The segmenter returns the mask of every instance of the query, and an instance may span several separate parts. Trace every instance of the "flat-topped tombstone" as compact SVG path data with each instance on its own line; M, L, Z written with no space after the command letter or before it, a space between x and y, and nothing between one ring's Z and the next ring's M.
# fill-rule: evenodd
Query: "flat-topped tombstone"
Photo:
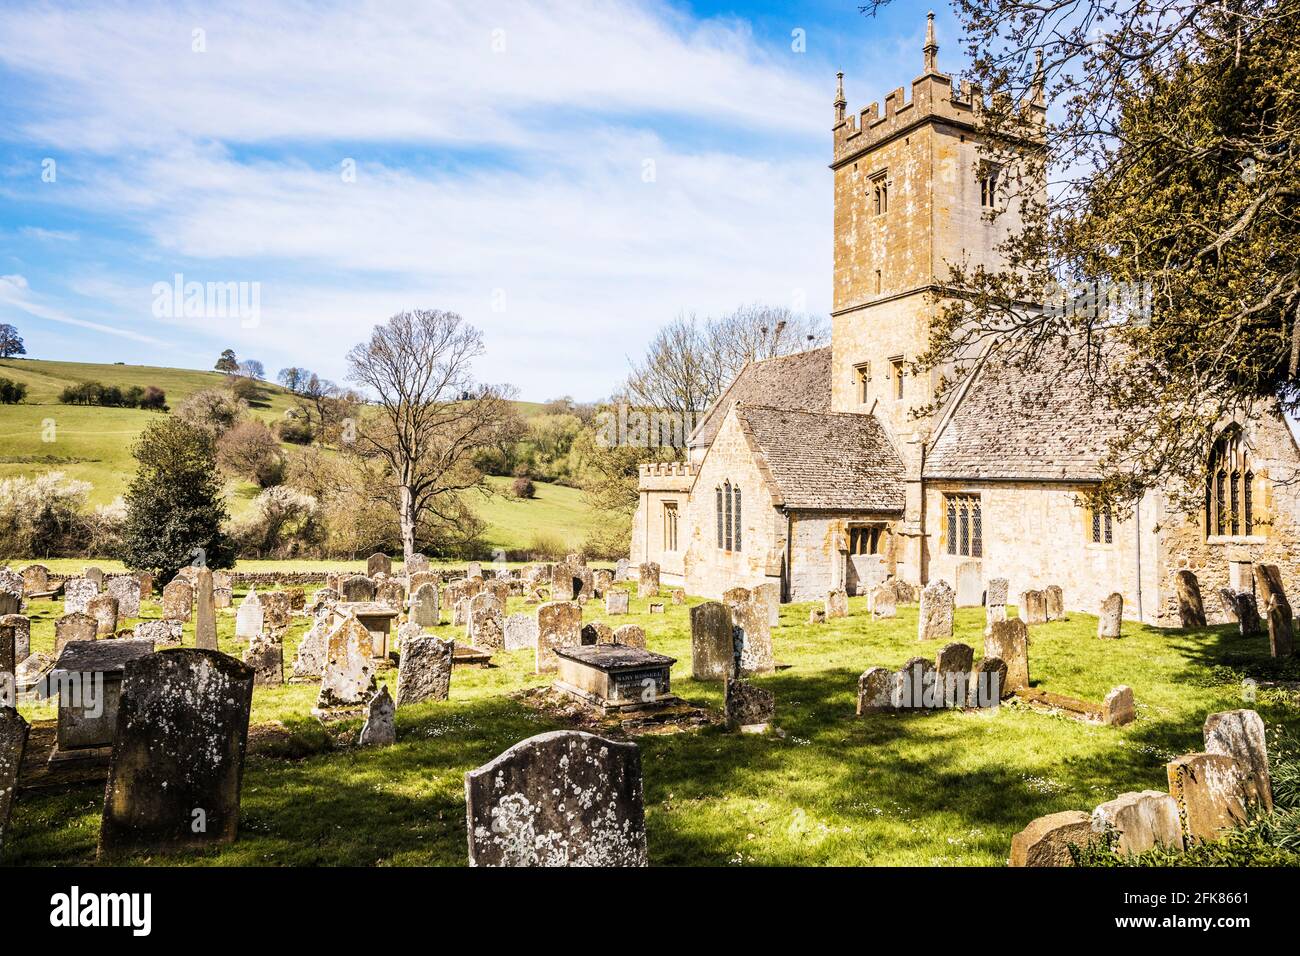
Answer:
M504 645L503 622L503 604L492 592L484 591L470 599L467 633L468 641L471 645L490 650L502 649Z
M1027 625L1039 625L1047 622L1046 603L1044 594L1041 590L1031 589L1021 592L1019 599L1019 617Z
M9 614L0 617L0 631L11 630L13 643L13 657L12 664L14 669L28 658L31 652L31 621L29 617L19 614ZM0 641L8 639L0 636ZM0 673L5 670L0 666Z
M422 627L438 626L441 622L441 618L439 602L439 589L435 583L430 582L421 584L412 594L410 612L410 620Z
M638 590L638 597L651 597L658 596L660 585L660 565L655 562L647 562L639 565Z
M826 620L848 616L848 599L847 592L842 588L829 590L824 599L824 616Z
M968 699L968 681L973 668L974 650L968 645L961 643L951 643L944 646L936 656L937 679L943 688L944 694L944 707L965 707Z
M260 596L255 588L251 588L241 603L236 615L235 635L237 639L250 640L258 636L262 633L264 614Z
M563 562L552 567L550 584L552 600L557 601L572 601L578 594L581 587L581 581L574 576L572 567Z
M630 594L627 590L620 588L611 588L606 594L605 600L606 606L606 613L610 615L619 615L629 613L630 599Z
M675 659L630 646L606 644L590 646L564 647L557 650L557 678L554 687L607 713L651 709L678 702L670 687L670 671Z
M1121 634L1123 611L1123 596L1117 592L1108 596L1102 603L1098 623L1098 638L1119 638Z
M377 574L382 573L386 575L391 575L392 571L392 562L390 557L386 554L377 552L371 555L367 560L367 568L366 572L367 576L373 577Z
M558 666L557 651L564 648L581 646L582 608L575 602L549 602L539 606L537 611L538 635L536 644L535 663L536 674L555 671Z
M1043 589L1045 618L1048 622L1066 619L1065 615L1063 589L1058 585L1050 585Z
M1184 569L1175 573L1175 583L1180 621L1183 628L1198 628L1206 626L1206 618L1198 580L1192 571Z
M13 800L16 793L19 773L29 732L29 723L12 707L0 705L0 853L3 853Z
M999 659L1005 663L1007 670L1004 695L1029 686L1028 632L1024 621L1017 618L992 624L984 642L984 656Z
M428 700L447 700L449 696L454 654L454 642L430 635L420 634L403 638L398 675L396 705L413 704Z
M767 730L774 716L775 710L775 696L768 690L743 679L732 678L727 681L725 699L725 717L727 725L730 729L748 733L761 733Z
M395 718L396 707L386 685L369 701L367 718L358 739L359 746L387 746L396 743Z
M1136 708L1134 694L1131 687L1120 685L1110 691L1104 699L1102 709L1102 719L1104 724L1112 726L1122 726L1132 722L1136 719Z
M536 618L526 613L521 612L510 615L505 618L503 631L503 647L506 652L526 649L532 649L536 647L538 632L538 626Z
M953 621L955 609L955 597L952 588L943 579L936 579L925 586L921 593L918 626L918 639L923 641L938 639L951 638L953 631Z
M97 595L87 603L87 613L96 620L98 637L112 636L116 633L118 620L118 600L110 594L104 593Z
M154 654L155 646L151 640L135 638L106 641L72 641L60 653L50 677L52 687L58 687L59 701L56 746L50 757L51 764L72 761L102 762L107 760L118 728L118 712L125 670L128 664Z
M67 644L73 641L94 641L97 636L98 625L96 620L88 614L79 612L65 614L55 624L56 642L56 655L61 654Z
M1116 851L1121 854L1139 854L1160 845L1182 850L1184 844L1177 803L1169 793L1151 790L1140 792L1130 792L1098 806L1092 813L1092 830L1095 836L1111 830L1118 836Z
M198 570L193 589L194 594L195 646L200 649L216 650L218 646L216 623L216 606L212 571L205 567Z
M1233 757L1221 754L1195 753L1181 756L1167 764L1169 791L1177 803L1185 840L1214 841L1222 837L1225 830L1239 826L1247 821L1247 808L1258 800L1254 777L1249 767Z
M341 579L339 590L345 602L366 602L373 601L375 597L375 584L370 578L364 575L354 574Z
M347 614L326 636L325 662L321 676L321 686L316 705L318 712L341 708L354 708L367 702L374 693L376 682L372 660L372 644L370 632L354 615Z
M1248 708L1211 714L1206 718L1203 730L1205 752L1233 757L1251 770L1255 783L1255 789L1266 810L1272 810L1273 804L1266 735L1264 722L1257 712Z
M896 591L890 586L883 584L873 588L869 596L870 612L873 618L881 619L895 617L897 613Z
M140 622L135 626L133 637L152 640L156 646L180 646L183 638L183 624L178 621L153 620Z
M708 681L724 681L733 676L737 668L737 651L731 609L719 602L705 602L690 609L692 641L692 673L694 679Z
M956 581L955 602L958 607L973 607L981 605L984 599L984 592L982 580L982 561L966 561L958 564L956 570Z
M64 614L85 613L89 602L93 598L100 592L96 583L85 578L70 578L65 582L64 591Z
M524 739L487 764L465 775L469 865L473 866L555 867L560 866L646 866L647 859L641 762L637 744L609 740L579 731L555 731Z
M1071 845L1083 848L1095 837L1091 829L1091 816L1084 811L1063 811L1034 819L1028 826L1013 837L1011 845L1010 865L1014 867L1060 867L1073 865L1070 850Z
M165 586L162 593L163 615L165 619L186 622L190 620L193 601L193 588L187 580L178 576Z
M240 791L253 689L253 672L234 658L212 650L183 648L134 660L126 668L118 717L118 734L110 768L99 841L100 856L124 852L166 852L233 842L238 834Z
M1255 564L1254 572L1260 611L1267 622L1270 644L1270 652L1273 657L1285 657L1292 655L1294 642L1292 609L1284 591L1279 568L1275 565Z
M141 596L140 581L134 575L120 574L108 578L106 584L107 592L117 599L119 616L128 619L134 619L140 617L140 606Z
M892 696L896 677L893 672L883 667L872 667L859 677L856 710L857 715L862 716L869 713L884 712L892 709Z

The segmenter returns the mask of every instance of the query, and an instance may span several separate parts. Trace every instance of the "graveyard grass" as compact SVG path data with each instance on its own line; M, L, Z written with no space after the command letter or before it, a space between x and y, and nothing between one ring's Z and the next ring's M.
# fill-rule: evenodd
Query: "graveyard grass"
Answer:
M640 737L652 865L1003 865L1012 835L1040 815L1067 809L1087 810L1126 791L1166 788L1165 763L1179 754L1200 750L1203 719L1210 712L1254 705L1270 727L1300 733L1300 709L1289 692L1261 688L1253 705L1242 704L1243 677L1296 679L1295 662L1271 662L1265 637L1242 638L1229 627L1163 631L1126 622L1121 641L1098 640L1096 617L1081 614L1031 630L1031 679L1040 688L1097 702L1118 683L1135 688L1139 720L1118 730L1006 705L996 712L853 715L857 677L870 665L899 666L911 656L933 656L943 642L917 642L917 606L902 606L898 618L874 623L857 597L847 618L809 626L807 604L785 606L773 635L777 659L791 667L758 680L776 694L778 736L731 735L716 726L686 733ZM152 863L219 865L465 865L466 853L463 775L527 736L567 726L522 704L514 692L550 682L533 674L532 651L496 654L497 668L455 668L450 700L404 707L397 713L398 745L382 749L357 748L358 720L323 728L308 714L318 690L315 684L256 689L238 843L214 851L150 859ZM43 791L22 791L16 800L5 864L64 865L93 863L104 786L90 783ZM692 701L720 711L721 686L691 681L688 607L666 603L666 615L649 615L647 600L632 598L632 614L609 619L598 601L588 604L583 618L645 626L650 649L676 657L672 689ZM33 650L51 651L59 603L33 601ZM959 609L954 638L982 650L983 610ZM233 609L218 614L222 650L238 655ZM286 646L286 667L307 624L298 618ZM49 705L24 705L29 720L54 717ZM436 633L460 638L463 628L444 625ZM533 609L512 598L507 613ZM159 605L150 601L144 615L159 617ZM394 688L395 669L380 676Z

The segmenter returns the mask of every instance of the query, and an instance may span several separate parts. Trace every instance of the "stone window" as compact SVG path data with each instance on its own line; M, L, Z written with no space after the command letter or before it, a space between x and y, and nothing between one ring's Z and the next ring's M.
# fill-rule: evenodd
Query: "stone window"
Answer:
M884 553L884 546L887 536L887 530L882 526L849 527L849 555L872 555Z
M676 502L665 502L663 518L663 549L668 552L674 552L678 550L678 506Z
M718 549L730 551L741 551L741 493L740 488L727 481L717 489Z
M1240 428L1233 427L1216 442L1210 456L1206 494L1207 508L1206 535L1230 537L1251 536L1256 530L1253 494L1254 470L1249 458Z
M864 363L859 365L855 366L855 372L858 396L858 401L863 404L868 403L870 376L870 363Z
M1000 168L993 164L986 163L981 166L979 179L981 206L985 208L995 208L997 200L997 191Z
M1113 512L1108 506L1104 506L1091 509L1091 543L1096 544L1113 544Z
M905 370L903 358L901 356L890 359L890 367L891 379L893 387L893 396L895 400L902 400L904 396L904 382Z
M721 486L716 488L716 517L717 539L717 546L720 550L724 548L725 541L724 534L724 513L723 490Z
M981 500L978 495L959 494L946 496L946 524L947 554L956 556L982 557L982 515Z
M871 178L871 185L873 200L873 214L879 216L887 213L889 206L889 182L885 173L881 173Z

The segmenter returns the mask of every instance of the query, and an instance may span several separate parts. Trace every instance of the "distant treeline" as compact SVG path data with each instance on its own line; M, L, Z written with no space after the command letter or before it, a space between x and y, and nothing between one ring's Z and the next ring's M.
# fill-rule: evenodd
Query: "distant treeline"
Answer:
M67 386L60 394L59 401L64 404L146 409L164 411L168 409L165 392L156 386L141 386L135 385L124 388L114 385L106 385L92 380Z
M16 404L22 402L25 398L27 391L27 385L9 379L0 377L0 404Z

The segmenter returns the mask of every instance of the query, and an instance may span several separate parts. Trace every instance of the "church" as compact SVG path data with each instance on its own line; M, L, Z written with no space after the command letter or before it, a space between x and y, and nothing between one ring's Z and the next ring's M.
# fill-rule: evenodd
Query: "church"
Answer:
M954 261L1000 269L999 243L1021 223L1009 190L998 186L1018 177L1014 153L997 166L980 159L976 129L981 92L940 72L931 19L919 77L854 115L846 112L842 73L834 103L833 149L834 235L832 334L829 347L749 363L700 419L687 441L685 461L641 466L632 538L632 561L659 563L663 582L715 599L730 587L776 583L785 602L819 601L835 588L858 594L891 579L917 587L942 578L955 588L959 605L980 605L989 578L1006 577L1012 594L1053 584L1063 587L1066 609L1095 613L1111 592L1123 594L1125 618L1161 625L1178 625L1175 574L1186 568L1197 574L1210 620L1226 621L1218 589L1254 590L1254 564L1279 564L1285 580L1300 572L1300 543L1296 523L1300 492L1300 450L1280 413L1224 424L1207 443L1210 478L1202 511L1181 514L1158 488L1149 491L1127 517L1090 509L1084 495L1097 480L1114 424L1061 363L1030 370L984 361L934 408L938 374L911 374L909 363L926 349L931 324L952 299L940 280ZM1039 91L1020 106L1041 145L1047 107Z

